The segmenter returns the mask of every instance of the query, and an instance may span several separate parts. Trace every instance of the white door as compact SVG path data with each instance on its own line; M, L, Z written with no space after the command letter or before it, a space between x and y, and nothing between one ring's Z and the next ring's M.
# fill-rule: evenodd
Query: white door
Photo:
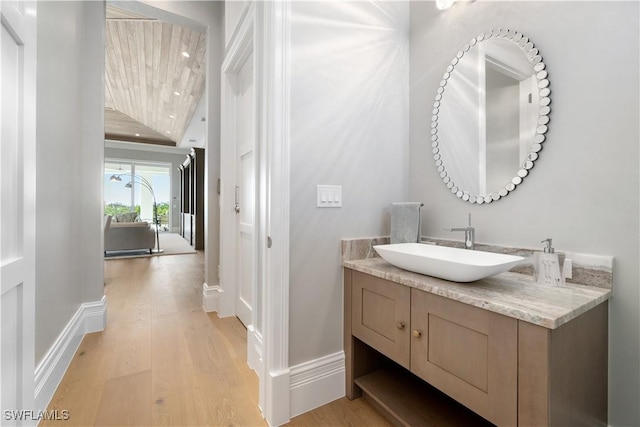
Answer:
M235 197L236 209L237 230L236 241L236 267L237 289L236 315L246 327L252 324L252 313L255 299L254 254L255 186L255 134L253 68L253 55L250 55L243 64L237 78L236 117L236 191Z
M20 410L34 410L34 394L35 254L35 80L36 3L32 2L1 0L0 5L0 42L1 48L0 71L0 286L0 405L2 409L0 424L13 425L33 424L31 417Z

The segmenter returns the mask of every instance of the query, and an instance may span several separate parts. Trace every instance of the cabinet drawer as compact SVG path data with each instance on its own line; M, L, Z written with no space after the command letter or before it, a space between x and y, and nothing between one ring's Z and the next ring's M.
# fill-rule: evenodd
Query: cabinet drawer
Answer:
M418 290L411 289L411 371L488 420L498 425L517 425L517 357L518 333L517 320Z
M410 367L410 305L411 291L409 287L387 281L379 278L354 271L352 278L352 332L354 336L406 368Z

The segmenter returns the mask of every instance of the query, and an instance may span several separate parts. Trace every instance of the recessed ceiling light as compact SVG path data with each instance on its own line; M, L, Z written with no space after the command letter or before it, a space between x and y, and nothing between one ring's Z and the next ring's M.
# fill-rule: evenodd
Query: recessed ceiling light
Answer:
M175 90L174 95L179 96L181 95L180 92L176 91Z
M176 117L173 115L169 115L169 118L173 119Z
M168 130L165 132L168 134L172 133Z
M188 52L184 51L182 52L182 56L186 57L184 58L189 58L190 56L190 54Z
M138 133L136 133L135 136L138 137L141 135Z

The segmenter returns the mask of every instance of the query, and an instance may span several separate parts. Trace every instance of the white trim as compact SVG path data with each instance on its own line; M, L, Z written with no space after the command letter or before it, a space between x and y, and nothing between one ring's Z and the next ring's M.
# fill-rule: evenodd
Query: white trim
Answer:
M84 334L104 331L107 322L107 318L106 295L103 295L102 299L99 301L82 304L79 310L82 310L82 315L84 326Z
M181 147L165 146L153 144L144 144L106 139L104 144L106 148L121 149L162 153L177 155L188 155L192 147Z
M222 70L224 74L238 74L240 71L246 59L250 54L253 49L253 44L255 9L253 2L251 2L244 9L237 26L231 41L225 54L225 58L222 65Z
M106 325L106 295L100 301L85 303L81 305L56 340L35 370L35 406L37 410L43 410L47 407L67 369L85 334L104 330Z
M261 265L259 272L264 279L260 284L262 299L260 306L264 344L264 381L260 381L260 404L264 417L270 425L282 425L290 419L289 388L289 211L290 188L289 184L290 160L290 66L289 62L290 48L290 1L277 2L256 2L256 49L259 96L258 110L260 125L259 143L261 156L265 156L265 170L260 172L266 177L265 186L260 188L260 199L263 203L259 221L263 221L260 227L258 236ZM271 247L267 248L268 237L272 242Z
M290 368L290 416L294 417L345 396L345 353L342 351L294 366Z
M264 375L264 379L260 381L260 386L269 392L264 395L264 403L260 402L260 408L265 419L270 426L279 426L285 424L290 418L290 410L289 406L290 392L290 373L288 368L281 370L272 370Z
M252 324L247 327L247 362L250 368L255 371L259 378L262 378L263 374L262 370L263 362L263 338L259 331L256 330Z
M217 312L219 308L219 301L224 290L217 285L213 286L209 286L205 281L202 288L202 294L203 310L208 313L209 312Z
M233 33L229 39L227 43L225 54L225 58L228 56L232 46L237 45L237 39L244 36L243 32L247 29L242 27L247 23L247 14L251 11L253 14L252 1L246 1L242 11L235 25Z
M200 22L164 9L162 5L156 6L153 1L147 1L107 0L106 2L107 6L111 6L133 12L143 16L161 21L179 25L202 33L206 33L208 28L206 25Z

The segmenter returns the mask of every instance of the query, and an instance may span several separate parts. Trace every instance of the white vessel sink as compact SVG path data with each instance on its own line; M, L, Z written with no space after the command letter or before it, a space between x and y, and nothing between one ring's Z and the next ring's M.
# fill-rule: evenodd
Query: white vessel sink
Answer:
M397 267L414 272L456 282L470 282L492 276L508 270L522 261L524 257L509 255L417 243L398 243L400 244L377 245L373 247L384 260Z

